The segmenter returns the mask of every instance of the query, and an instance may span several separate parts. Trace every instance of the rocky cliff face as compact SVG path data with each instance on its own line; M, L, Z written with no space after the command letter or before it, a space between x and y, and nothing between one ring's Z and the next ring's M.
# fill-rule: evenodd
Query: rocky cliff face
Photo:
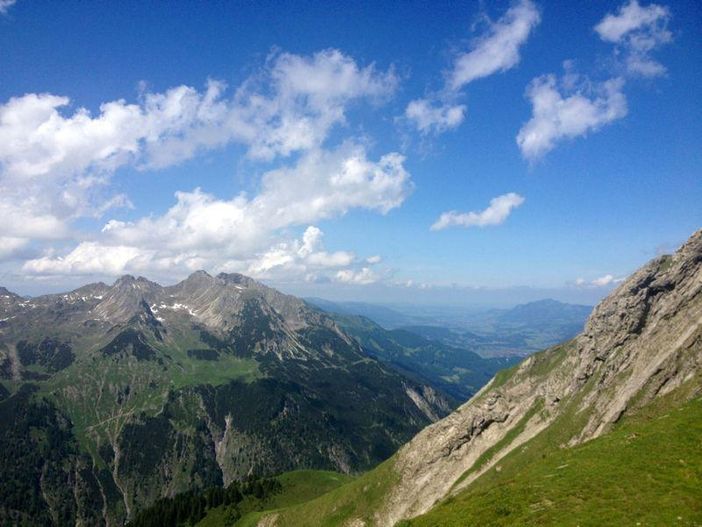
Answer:
M0 522L40 516L48 524L119 525L136 510L162 497L193 488L225 484L253 473L262 475L300 468L324 468L347 472L366 469L389 456L418 430L447 413L446 400L429 388L403 377L365 354L359 345L322 312L242 275L195 273L177 285L165 287L144 278L122 277L114 285L92 284L68 293L26 299L0 289L0 412L11 425L0 431L0 451L13 452L15 442L25 445L17 455L0 455L0 471L20 477L15 487L30 490L27 500L0 492ZM47 457L45 436L57 442L58 455ZM21 470L26 464L39 467L35 472Z
M674 255L657 258L635 273L598 306L589 319L584 332L572 341L528 358L515 368L499 374L477 395L449 416L423 430L397 453L394 466L398 481L391 489L374 518L377 525L390 526L402 518L410 518L425 512L439 500L464 488L506 455L550 426L558 426L567 421L574 431L564 446L577 444L601 435L627 412L680 385L702 371L702 231L698 231Z

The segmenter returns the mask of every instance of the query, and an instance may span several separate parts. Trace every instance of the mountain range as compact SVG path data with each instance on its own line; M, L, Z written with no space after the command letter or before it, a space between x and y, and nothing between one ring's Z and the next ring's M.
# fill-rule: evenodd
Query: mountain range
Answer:
M4 481L0 495L0 524L28 521L50 525L118 525L159 498L199 488L229 484L252 475L274 474L292 469L311 468L351 472L368 469L385 459L420 429L450 412L450 400L430 385L409 378L365 353L360 345L323 312L294 297L283 294L242 275L195 273L176 285L164 287L141 277L124 276L110 286L96 282L67 293L25 298L4 289L0 290L0 411L0 469Z

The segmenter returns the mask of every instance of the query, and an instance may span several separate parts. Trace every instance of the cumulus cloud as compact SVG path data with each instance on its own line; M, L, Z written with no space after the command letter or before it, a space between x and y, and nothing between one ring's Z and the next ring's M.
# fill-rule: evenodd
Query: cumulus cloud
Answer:
M146 261L154 251L143 252L134 247L115 245L105 245L95 242L82 242L64 257L54 257L46 256L26 262L23 267L24 272L35 274L67 275L72 274L99 274L116 275L121 274L128 269L138 267L140 262Z
M623 55L626 69L628 73L648 77L658 76L664 74L666 70L664 66L650 57L650 53L659 46L672 41L672 35L667 26L671 16L669 8L656 4L641 6L637 0L631 0L626 4L622 5L615 14L608 14L595 26L595 30L603 41L616 44L618 53Z
M301 240L288 240L282 233L285 229L343 215L352 209L361 208L385 213L400 205L413 189L410 177L403 165L404 158L396 153L387 154L376 161L368 159L364 146L345 143L333 151L318 149L305 153L294 166L270 170L262 177L260 193L250 198L242 194L228 200L223 200L199 190L176 193L176 202L163 216L147 216L132 222L108 220L97 239L80 245L65 255L49 255L26 262L24 271L36 274L64 274L75 273L118 274L125 272L164 271L181 272L203 267L212 269L242 271L261 277L280 271L301 274L310 270L346 267L355 261L354 255L346 251L326 252L321 245L321 231L315 227L308 227ZM115 256L95 258L101 249Z
M524 45L532 31L540 22L539 10L531 0L520 0L512 5L496 22L488 21L488 27L484 34L474 39L468 51L456 55L451 71L446 75L445 86L442 92L428 97L411 101L406 108L404 117L423 135L431 133L437 134L457 127L464 121L467 106L455 103L455 99L460 96L462 88L474 80L511 69L520 62L520 48Z
M540 23L540 14L534 3L529 0L522 0L515 4L496 22L489 24L488 32L475 40L470 51L461 54L457 57L449 79L449 87L453 90L457 90L474 80L508 70L518 64L520 60L520 48L527 40L531 32Z
M43 239L65 236L72 221L79 217L99 216L114 207L130 204L125 196L109 194L110 176L120 167L130 165L143 170L166 167L195 156L198 152L236 143L244 145L250 158L267 159L320 149L333 126L345 122L345 110L355 100L364 99L378 102L396 89L397 79L392 70L380 72L372 65L361 67L351 58L336 50L326 50L307 57L282 52L271 56L263 69L236 89L231 97L225 96L226 85L210 79L202 92L189 86L179 86L160 93L144 93L136 104L118 100L103 103L95 114L84 108L73 109L69 97L45 93L32 93L12 98L0 106L0 211L17 209L3 235L15 237L29 236L24 232L30 229L32 238ZM392 155L382 162L392 164Z
M526 96L532 104L532 117L519 131L516 140L523 156L530 161L535 161L554 148L559 141L584 135L625 116L627 112L627 101L623 92L624 80L620 78L614 78L601 83L592 83L588 80L577 82L577 76L567 74L559 79L554 75L544 75L533 80L527 89Z
M441 230L451 227L481 227L498 225L503 223L514 209L520 206L526 199L515 193L508 193L491 199L489 206L485 209L481 211L475 211L464 213L453 211L444 212L435 223L431 226L431 230Z
M287 277L292 270L299 275L324 269L350 266L354 261L355 257L353 253L342 251L330 253L324 250L322 242L323 232L315 226L309 226L305 231L301 240L295 240L291 242L282 242L266 251L249 264L247 270L248 274L259 277L274 276L276 271L285 271Z

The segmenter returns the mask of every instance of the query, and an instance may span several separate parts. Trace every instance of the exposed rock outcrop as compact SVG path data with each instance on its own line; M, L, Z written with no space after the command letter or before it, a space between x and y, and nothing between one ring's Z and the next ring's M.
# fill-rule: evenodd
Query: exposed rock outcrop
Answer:
M528 358L511 371L500 374L478 394L452 414L422 431L397 453L395 463L399 483L393 487L375 518L376 525L393 526L398 520L423 514L439 500L468 485L508 453L543 431L567 411L582 417L585 424L570 437L568 444L576 444L599 436L633 407L645 404L657 395L672 390L702 370L702 230L694 234L674 255L656 258L631 276L594 309L583 333L572 341ZM491 448L490 459L475 468L476 461Z

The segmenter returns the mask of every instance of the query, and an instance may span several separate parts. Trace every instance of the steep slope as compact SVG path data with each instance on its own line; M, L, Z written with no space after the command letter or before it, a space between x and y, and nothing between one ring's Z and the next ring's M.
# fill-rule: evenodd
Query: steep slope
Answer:
M564 430L548 430L523 447L510 453L472 485L434 507L424 515L398 524L407 527L464 527L467 517L475 525L565 526L640 525L700 525L702 521L702 398L686 389L700 386L700 378L625 416L610 432L572 448L559 448L558 441Z
M426 513L439 501L467 490L478 491L487 471L499 472L497 466L511 454L516 458L526 452L549 452L571 448L602 436L613 429L622 419L648 408L657 397L672 393L680 407L700 396L702 364L702 231L698 231L674 255L657 258L635 273L594 310L583 333L574 340L530 357L514 368L500 373L472 399L449 416L423 430L386 463L350 484L305 505L276 513L268 519L270 525L299 526L301 515L318 518L304 525L372 525L391 526L400 521ZM698 500L699 494L686 499ZM691 469L699 473L699 465Z
M345 332L357 340L365 352L403 373L420 381L427 382L453 397L460 402L467 400L489 381L497 371L515 364L518 359L513 357L484 358L468 350L449 346L439 341L431 341L413 332L401 329L387 330L365 317L353 315L330 314Z
M271 474L299 468L318 468L349 472L366 469L385 459L417 431L448 412L447 402L430 388L402 376L365 354L358 344L323 313L300 300L281 293L241 275L196 273L177 285L163 287L144 278L122 277L112 286L94 283L69 293L26 299L4 292L0 304L0 383L7 398L0 402L0 410L20 431L27 447L21 458L0 455L0 470L13 471L23 462L40 463L36 472L27 471L21 487L31 490L30 499L9 501L0 495L0 518L46 517L59 524L79 523L116 525L156 499L192 489L227 484L251 474ZM42 408L41 429L61 439L68 460L54 463L75 502L58 521L57 479L46 479L45 440L31 431L37 411ZM0 441L11 441L9 428L0 432ZM80 484L74 475L80 470L88 484ZM53 434L58 425L63 435Z

